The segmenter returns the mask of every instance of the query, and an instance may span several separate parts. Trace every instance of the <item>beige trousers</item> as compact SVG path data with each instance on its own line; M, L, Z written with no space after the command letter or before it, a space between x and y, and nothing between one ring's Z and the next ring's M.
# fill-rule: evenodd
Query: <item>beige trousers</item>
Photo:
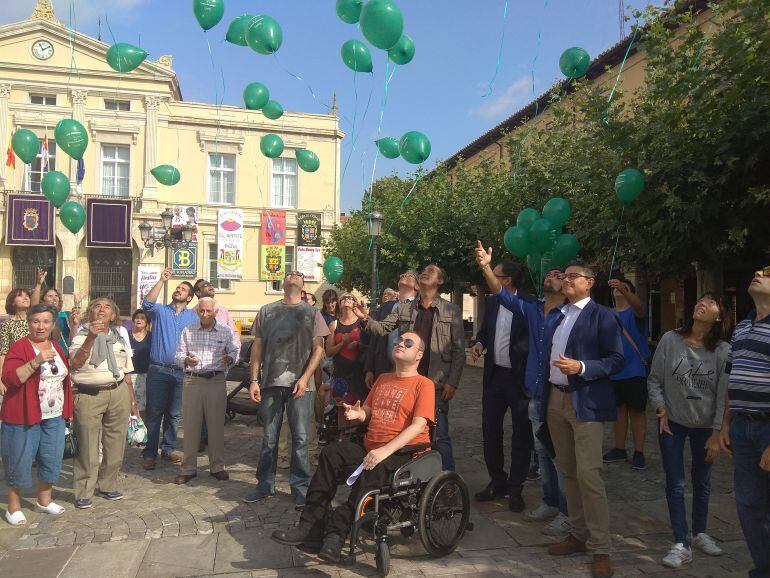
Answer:
M556 453L556 461L562 473L569 514L569 521L572 527L572 536L586 543L588 548L598 554L609 554L611 549L608 502L602 477L602 452L603 422L578 422L570 395L551 386L547 412L547 422Z
M224 453L224 430L227 399L226 379L223 373L209 379L185 374L183 384L182 411L184 433L183 448L184 456L182 464L182 475L194 475L197 470L197 457L203 418L206 422L208 431L208 443L207 447L211 474L225 470Z
M117 491L118 474L123 461L131 404L131 396L127 384L123 381L116 389L93 392L84 389L76 394L74 402L74 428L77 436L78 454L74 461L74 489L75 499L91 499L97 488L103 492ZM103 454L100 465L100 442L102 446Z

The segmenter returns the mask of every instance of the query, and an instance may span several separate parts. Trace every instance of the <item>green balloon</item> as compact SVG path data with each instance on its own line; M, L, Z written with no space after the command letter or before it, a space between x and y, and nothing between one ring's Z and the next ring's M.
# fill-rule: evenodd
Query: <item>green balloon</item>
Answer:
M260 150L267 158L276 158L280 156L284 149L284 144L282 139L278 135L270 133L262 137L260 143Z
M399 149L399 142L395 138L389 137L385 137L377 140L375 143L380 153L385 157L389 159L394 159L400 156Z
M151 170L151 174L162 184L168 186L176 185L181 180L181 175L179 171L174 165L161 165L156 167Z
M269 100L262 108L262 112L264 116L272 120L277 120L284 114L284 110L281 104L274 100Z
M325 261L323 265L323 271L326 278L330 283L335 283L340 280L344 272L344 268L343 261L339 258L335 256L330 256Z
M561 267L565 266L576 257L580 249L580 243L577 238L570 234L561 234L556 240L553 249L553 263Z
M525 231L529 231L533 223L541 217L538 211L532 208L524 208L519 214L517 218L517 226Z
M397 5L391 0L369 0L363 8L360 17L360 24L363 35L371 44L381 49L388 50L398 42L403 32L403 16Z
M86 220L86 214L82 205L74 201L65 202L60 208L59 213L60 219L64 226L73 233L78 233L82 228Z
M504 244L507 250L512 254L520 258L526 257L530 251L530 245L527 231L517 226L513 226L507 230L504 236Z
M337 0L336 5L336 12L339 18L344 22L350 24L356 24L359 20L363 4L363 0Z
M415 52L415 46L413 40L405 34L403 34L396 44L388 50L388 57L395 63L401 65L407 64L414 58Z
M354 39L345 42L341 48L341 53L342 59L346 66L356 72L372 72L373 68L371 55L369 49L364 43Z
M265 15L258 15L251 18L246 28L246 41L251 48L258 53L267 55L276 52L280 47L282 43L282 30L277 21L270 17Z
M245 106L250 110L259 110L268 104L270 96L269 95L269 89L262 83L255 82L247 85L244 90L243 95Z
M60 208L66 201L70 194L71 190L69 179L62 173L58 171L50 171L45 174L41 181L41 189L43 194L55 207Z
M544 218L541 218L533 222L528 232L528 236L532 249L540 253L544 253L552 248L555 236L555 231L551 222Z
M72 158L76 160L81 160L88 145L88 136L86 130L81 123L71 118L67 118L59 121L54 132L56 142L59 147Z
M295 156L298 164L301 169L307 172L314 172L320 167L320 161L317 155L312 151L305 149L299 149L295 151Z
M643 173L635 168L627 168L619 173L615 181L615 192L621 203L628 204L637 198L643 190L645 185Z
M248 44L246 38L246 31L249 23L254 16L248 14L244 14L233 19L230 24L226 36L226 40L231 43L241 46L247 46Z
M31 164L35 159L40 149L40 142L37 136L31 131L27 129L18 129L13 135L11 141L11 145L14 152L24 163Z
M585 75L590 65L590 57L587 51L580 47L572 47L565 50L560 57L559 62L560 69L564 75L570 78L578 78Z
M106 54L106 60L109 66L114 70L120 73L130 72L137 68L147 57L147 52L140 48L128 43L116 43L109 48Z
M200 26L205 30L209 30L218 24L223 18L225 9L224 0L193 0L193 12Z
M543 217L551 222L556 229L560 228L565 225L569 218L571 210L568 201L560 197L556 197L549 200L545 205L542 213Z
M431 145L427 136L420 132L416 131L410 131L403 135L399 142L399 153L406 161L412 164L421 164L429 158L431 150Z

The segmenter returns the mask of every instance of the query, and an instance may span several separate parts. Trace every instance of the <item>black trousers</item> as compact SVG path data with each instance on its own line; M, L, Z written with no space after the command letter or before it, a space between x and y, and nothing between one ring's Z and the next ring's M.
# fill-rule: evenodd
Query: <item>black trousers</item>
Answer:
M514 383L514 375L511 369L495 365L489 379L483 383L482 410L482 423L484 458L491 480L492 486L496 489L507 489L513 494L520 494L529 471L533 446L533 435L528 413L529 398L526 394L523 386ZM505 414L511 409L512 427L510 475L505 472L504 444L503 439Z
M306 504L300 519L300 524L311 527L311 538L321 540L325 535L335 534L345 539L354 521L355 509L361 496L370 490L382 488L387 483L398 468L411 459L411 452L404 452L391 455L372 470L364 470L353 486L348 500L329 513L329 508L339 485L344 484L348 478L362 462L368 452L360 445L346 440L325 446L320 454L318 467L311 480L306 497Z

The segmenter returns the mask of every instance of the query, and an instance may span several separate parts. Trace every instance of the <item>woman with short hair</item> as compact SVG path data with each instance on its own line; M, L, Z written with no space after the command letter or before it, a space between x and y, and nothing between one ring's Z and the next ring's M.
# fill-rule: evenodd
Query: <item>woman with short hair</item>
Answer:
M129 334L129 338L132 351L132 362L135 370L132 377L134 389L134 395L138 410L143 420L146 407L146 378L150 361L150 350L152 339L149 316L143 309L137 309L132 316L133 328Z
M64 448L65 420L73 417L72 386L65 352L51 337L57 313L49 304L38 304L26 310L30 328L26 337L14 342L8 350L3 367L2 378L7 387L0 411L2 423L2 455L8 492L8 506L5 519L14 527L27 523L21 508L21 489L32 487L32 464L37 462L38 496L35 507L37 511L59 516L65 509L52 501L52 486L59 478Z
M5 357L13 343L25 337L29 334L29 327L27 319L27 311L31 304L31 295L28 289L22 288L14 288L7 294L5 306L6 312L11 317L4 322L0 328L0 374L1 374ZM4 395L6 387L0 379L0 396Z

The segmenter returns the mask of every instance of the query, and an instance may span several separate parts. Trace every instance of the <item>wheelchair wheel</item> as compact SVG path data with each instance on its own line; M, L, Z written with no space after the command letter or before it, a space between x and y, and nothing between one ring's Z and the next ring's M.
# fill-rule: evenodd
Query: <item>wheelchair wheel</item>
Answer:
M377 551L375 556L376 566L380 576L386 576L389 574L390 566L390 551L387 543L383 540L377 542Z
M427 552L434 557L445 556L454 550L465 532L468 524L470 512L470 505L468 489L462 478L454 471L443 471L429 481L421 496L418 523L418 528L421 541Z

